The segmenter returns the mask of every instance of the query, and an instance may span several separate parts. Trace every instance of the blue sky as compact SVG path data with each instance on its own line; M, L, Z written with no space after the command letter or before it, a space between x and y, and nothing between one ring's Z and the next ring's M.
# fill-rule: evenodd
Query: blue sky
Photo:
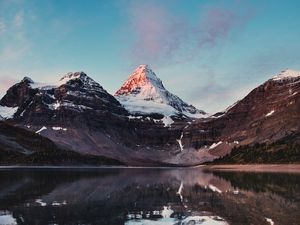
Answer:
M87 1L83 0L0 0L0 95L3 95L8 86L21 79L26 75L37 81L48 82L57 80L64 74L71 71L84 71L113 94L122 84L138 64L148 64L163 81L168 89L190 103L209 112L215 112L224 108L245 96L249 91L282 70L288 68L300 70L300 1L244 0L201 0L166 0L162 1L118 0Z

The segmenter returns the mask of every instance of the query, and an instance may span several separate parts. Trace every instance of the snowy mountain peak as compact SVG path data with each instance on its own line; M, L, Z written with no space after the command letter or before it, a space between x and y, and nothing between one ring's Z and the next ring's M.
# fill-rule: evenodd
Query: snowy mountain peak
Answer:
M202 117L205 113L202 111L197 109L193 106L186 103L175 95L166 90L162 82L151 69L148 65L139 65L133 72L124 83L122 86L115 94L117 98L124 106L128 111L137 114L147 114L156 113L161 114L167 116L173 115L182 114L188 117Z
M148 65L139 65L133 72L124 83L120 89L115 93L115 96L134 94L142 98L151 99L157 99L161 102L162 100L158 94L156 89L165 89L162 83L162 82L150 68Z
M294 79L300 77L300 72L298 71L293 70L289 69L288 69L281 71L281 72L272 78L272 80L278 81L281 80L287 80Z
M82 84L88 88L95 89L103 89L101 85L95 81L85 73L81 71L82 72L70 72L63 76L57 84L58 86L66 84L68 84L70 81L79 80L83 83Z
M81 71L82 72L70 72L65 75L60 79L60 83L66 83L71 80L78 79L83 80L87 78L87 77L89 78L85 73Z

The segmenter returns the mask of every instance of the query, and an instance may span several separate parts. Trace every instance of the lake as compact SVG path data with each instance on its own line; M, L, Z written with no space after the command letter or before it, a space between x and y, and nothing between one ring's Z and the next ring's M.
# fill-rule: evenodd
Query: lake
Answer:
M254 173L244 172L206 171L200 168L156 169L118 168L120 169L0 169L0 224L46 225L51 224L109 224L116 225L120 224L133 225L141 224L166 225L191 225L195 224L210 225L245 225L249 224L258 225L300 225L300 175L285 173Z

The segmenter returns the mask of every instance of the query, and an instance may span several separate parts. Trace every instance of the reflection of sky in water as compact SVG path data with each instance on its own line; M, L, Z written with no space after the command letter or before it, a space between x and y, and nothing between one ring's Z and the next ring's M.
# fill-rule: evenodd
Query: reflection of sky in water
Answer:
M213 173L205 172L200 169L119 169L111 170L107 169L96 172L60 171L53 172L37 171L27 173L20 171L12 171L4 172L0 170L0 224L17 224L24 220L24 224L66 224L66 220L71 224L124 224L128 225L143 224L183 225L190 224L215 225L280 224L300 224L298 218L300 196L299 189L299 176L286 174L224 173L219 172Z
M5 211L0 211L0 224L3 225L16 225L17 223L16 219L13 217L11 212Z

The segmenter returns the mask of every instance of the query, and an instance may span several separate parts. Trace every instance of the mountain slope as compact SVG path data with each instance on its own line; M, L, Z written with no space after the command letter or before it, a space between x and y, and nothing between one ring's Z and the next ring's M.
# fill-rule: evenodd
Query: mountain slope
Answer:
M182 142L186 147L190 147L198 149L208 149L211 154L217 156L222 156L229 152L234 146L247 145L252 145L256 143L265 143L269 144L280 140L291 135L299 134L300 126L300 73L292 70L286 70L254 89L243 99L239 101L234 105L223 113L219 113L207 119L197 121L188 126L183 132Z
M53 142L46 138L42 136L26 130L11 125L0 121L0 165L104 165L122 165L122 163L116 160L101 156L84 155L76 152L60 148L56 146Z
M212 162L215 164L255 164L278 163L300 163L300 137L299 133L297 134L286 137L279 141L276 141L270 144L263 143L263 144L246 145L237 147L238 148L233 148L231 152L223 157L217 159Z
M186 103L177 96L173 94L166 90L162 82L150 68L148 65L140 65L129 77L122 86L115 94L117 98L124 106L128 111L134 114L161 114L167 117L174 115L183 115L187 117L197 118L205 116L207 114L205 112L197 109L193 106Z

